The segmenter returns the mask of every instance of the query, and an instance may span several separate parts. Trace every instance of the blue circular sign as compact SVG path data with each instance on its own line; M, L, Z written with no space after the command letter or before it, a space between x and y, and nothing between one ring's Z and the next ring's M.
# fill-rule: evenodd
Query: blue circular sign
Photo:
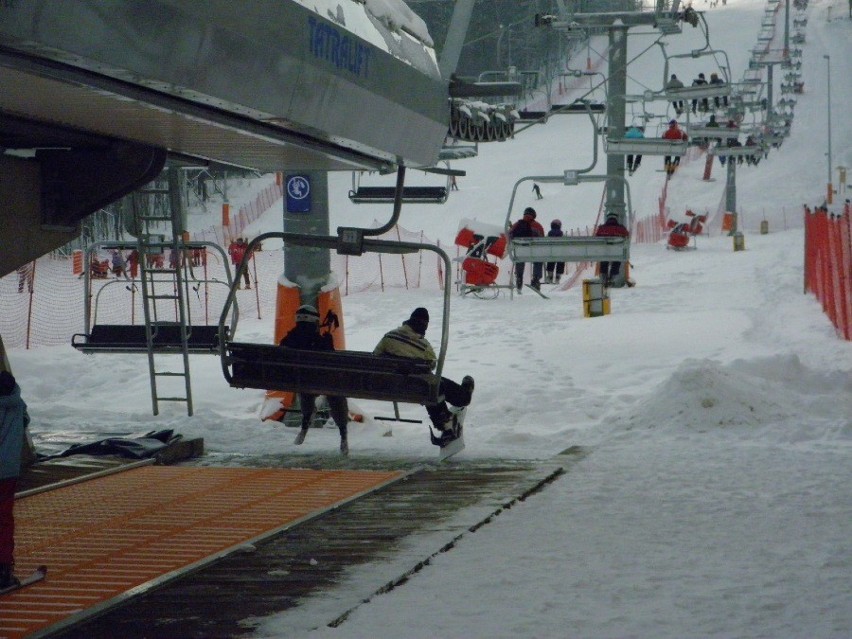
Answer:
M292 176L287 181L287 192L290 197L297 200L302 200L306 198L310 195L310 185L308 180L302 176Z

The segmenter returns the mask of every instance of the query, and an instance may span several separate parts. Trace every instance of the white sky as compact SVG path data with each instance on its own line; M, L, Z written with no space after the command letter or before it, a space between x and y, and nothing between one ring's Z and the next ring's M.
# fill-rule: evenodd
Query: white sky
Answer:
M822 202L826 179L826 64L823 53L832 55L833 166L852 166L852 26L843 1L811 0L803 62L805 94L799 96L792 136L757 167L738 171L738 203L746 233L746 251L734 252L727 236L700 237L695 252L668 252L663 244L632 246L634 289L613 290L611 316L584 319L579 286L544 300L530 293L488 301L453 297L447 375L455 379L471 373L478 383L465 428L467 448L450 463L496 458L556 461L555 454L577 444L590 452L583 460L565 460L568 472L551 486L465 537L402 586L363 605L338 629L325 624L410 566L402 562L354 568L338 588L261 622L257 637L507 637L852 637L852 344L840 340L813 296L802 294L801 204ZM90 438L92 434L166 428L205 439L209 463L241 463L337 450L336 428L313 429L303 447L293 447L294 431L258 421L262 392L228 389L215 359L192 357L194 418L171 406L152 417L145 359L137 356L85 356L65 346L10 351L10 359L32 413L37 440ZM502 225L514 181L525 175L555 174L590 163L591 128L586 117L564 116L500 144L481 145L479 158L453 164L468 171L445 206L405 206L401 224L450 245L462 217ZM366 350L419 305L439 316L441 294L423 289L352 295L344 299L348 347ZM424 425L396 425L390 438L371 416L390 411L386 405L357 401L367 420L350 425L352 459L436 459ZM713 46L728 51L735 80L741 77L759 30L765 2L730 0L707 13ZM528 204L536 207L544 227L556 216L569 228L594 222L601 188L542 185L543 200L537 202L525 186L512 217ZM703 160L685 164L669 185L669 205L676 220L686 207L715 214L723 197L724 178L716 163L713 183L703 182ZM348 203L349 173L331 176L332 228L387 219L389 208ZM653 213L664 182L661 158L647 157L631 181L633 206L639 217ZM630 67L631 81L659 88L663 59L655 46ZM457 533L434 531L407 540L417 556L428 557ZM271 338L272 307L262 320L243 317L239 340ZM688 26L682 36L670 37L669 54L702 45ZM280 230L280 209L275 209L249 231ZM629 44L635 55L651 43L637 34ZM426 418L422 407L404 406L406 415ZM768 236L755 232L762 218L770 224ZM677 74L690 79L699 69L688 68Z

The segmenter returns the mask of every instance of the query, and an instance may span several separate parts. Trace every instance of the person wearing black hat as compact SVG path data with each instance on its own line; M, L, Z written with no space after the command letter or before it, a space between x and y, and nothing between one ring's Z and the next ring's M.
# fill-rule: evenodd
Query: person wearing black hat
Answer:
M676 74L671 74L670 79L665 83L665 91L677 91L684 88L683 82L677 78ZM677 115L682 115L684 108L684 101L681 99L674 99L671 103L675 110Z
M601 237L629 237L629 230L619 222L618 217L615 213L610 213L606 215L605 223L597 228L594 236ZM607 287L611 285L619 273L621 265L621 261L602 261L599 263L600 271L600 276L605 287Z
M437 364L437 357L430 343L425 337L429 322L429 314L427 308L417 307L411 314L408 320L404 321L401 326L386 333L373 351L373 355L391 356L424 360L430 362L433 370ZM442 447L459 436L461 424L458 415L448 409L447 402L457 408L463 408L470 404L474 387L474 379L469 375L464 377L461 384L442 376L440 384L440 393L447 400L431 405L427 405L426 409L434 426L440 433L439 437L432 436L433 443Z
M703 113L709 110L709 103L708 98L705 97L701 99L700 106L698 103L698 99L693 99L691 103L691 110L694 115L696 112L697 105ZM708 83L703 73L699 73L697 78L693 79L692 86L694 87L707 85Z
M321 351L335 351L331 332L320 333L319 314L316 308L310 305L302 305L296 310L295 318L296 324L280 342L280 347L306 350ZM337 396L326 396L331 415L340 432L340 453L348 456L348 423L349 415L347 398ZM302 416L301 429L294 442L297 446L304 442L316 408L316 396L311 394L299 393L299 399Z
M667 140L675 142L684 141L688 140L688 135L681 129L680 129L676 120L673 119L669 121L669 127L664 133L662 137ZM673 174L680 163L680 155L673 156L665 156L664 161L664 166L668 179Z
M514 223L509 232L510 239L521 238L544 237L544 232L543 227L536 221L537 213L532 207L526 207L523 213L522 219ZM543 268L543 263L538 262L533 264L532 276L530 285L534 288L539 289ZM520 295L523 287L523 278L525 267L525 262L519 262L515 264L515 276L517 291Z
M547 262L545 268L545 283L550 284L559 284L565 268L565 262ZM549 237L563 237L564 233L562 230L562 222L558 218L551 221L551 228L547 235Z
M11 372L3 370L0 374L0 589L19 584L14 575L14 522L13 511L17 479L20 475L21 457L25 434L24 430L29 422L26 403L22 400L20 388Z

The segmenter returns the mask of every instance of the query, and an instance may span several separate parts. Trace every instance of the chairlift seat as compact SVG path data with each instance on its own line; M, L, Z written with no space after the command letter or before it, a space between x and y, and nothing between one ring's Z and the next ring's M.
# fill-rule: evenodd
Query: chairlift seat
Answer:
M682 156L686 154L688 149L687 141L668 140L661 138L610 139L606 140L606 154L611 155L649 155L672 156Z
M740 130L720 126L718 127L694 126L696 127L689 127L688 130L689 134L693 140L699 138L718 138L723 139L736 138L739 136Z
M287 391L312 394L429 405L440 401L440 377L433 373L429 362L413 359L374 355L368 352L349 351L321 352L281 348L275 345L235 342L228 342L225 363L230 370L226 377L232 387Z
M478 150L477 145L473 144L474 145L462 145L444 146L439 153L439 161L453 160L457 160L475 157L478 155Z
M604 103L583 101L577 101L567 104L555 104L551 106L551 114L573 114L600 113L606 112L606 106Z
M449 195L446 186L404 186L401 200L405 203L444 203ZM393 203L396 192L396 187L362 186L349 192L349 197L352 202L359 203Z
M101 324L92 326L90 334L73 334L72 339L72 346L84 353L136 353L147 352L148 346L145 325L115 325ZM200 325L198 326L187 326L187 342L188 352L198 354L219 354L218 325ZM181 325L177 323L161 324L152 325L154 353L182 353Z
M741 146L733 147L719 146L714 148L709 152L713 155L719 157L739 157L760 156L765 152L765 148L761 145L753 145L751 146Z
M681 89L669 89L661 96L666 100L670 101L719 97L730 95L732 86L728 83L715 84L707 83L707 84L685 87Z
M519 121L524 122L532 122L536 121L545 120L548 115L548 111L536 110L522 110L518 112L519 116Z
M511 254L514 262L586 262L609 261L627 261L629 257L629 239L624 237L568 236L549 238L516 238L511 241Z

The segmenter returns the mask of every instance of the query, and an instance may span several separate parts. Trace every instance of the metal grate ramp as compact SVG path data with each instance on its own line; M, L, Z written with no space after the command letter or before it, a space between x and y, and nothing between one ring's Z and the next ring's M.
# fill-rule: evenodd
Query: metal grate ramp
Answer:
M264 538L403 477L403 472L328 470L227 468L190 468L147 466L19 499L16 503L16 572L23 575L43 563L50 569L46 580L0 598L0 638L36 637L51 633L99 613L138 594L224 556L244 544Z

